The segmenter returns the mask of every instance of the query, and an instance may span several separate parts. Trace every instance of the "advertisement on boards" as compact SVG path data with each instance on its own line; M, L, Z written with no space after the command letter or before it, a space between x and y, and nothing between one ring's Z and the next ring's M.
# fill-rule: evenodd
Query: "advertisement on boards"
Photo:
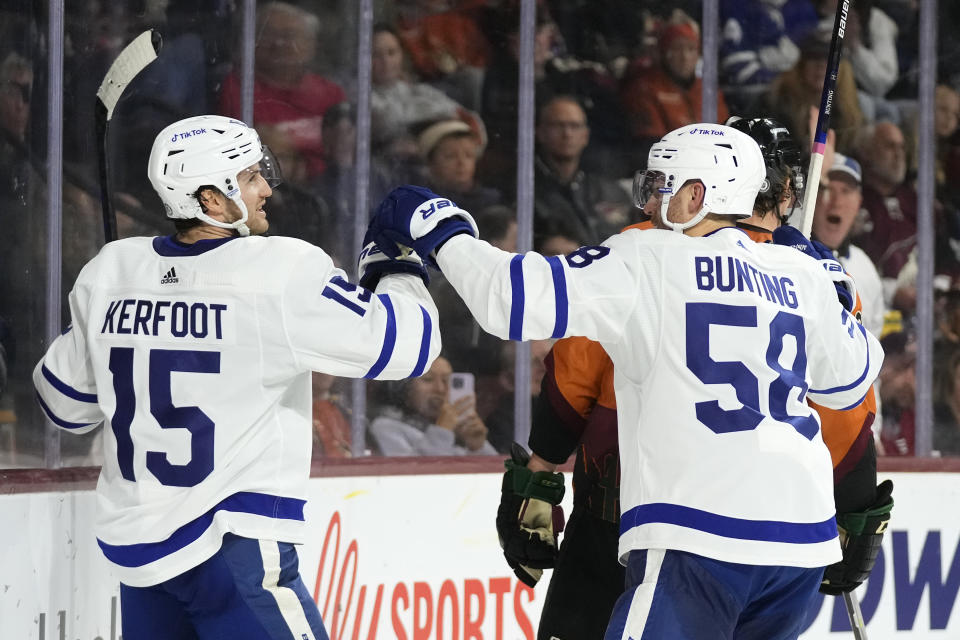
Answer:
M299 548L301 574L319 607L332 640L533 640L550 573L532 590L515 579L501 555L493 523L500 492L499 474L465 474L316 478L311 480L307 516L311 541ZM120 636L119 586L99 552L92 531L94 496L93 491L0 495L0 611L0 640L118 640ZM873 576L857 591L871 640L960 638L960 614L956 610L960 581L960 477L944 473L890 473L882 476L894 478L896 506ZM840 598L820 597L813 606L803 640L852 638L843 603Z

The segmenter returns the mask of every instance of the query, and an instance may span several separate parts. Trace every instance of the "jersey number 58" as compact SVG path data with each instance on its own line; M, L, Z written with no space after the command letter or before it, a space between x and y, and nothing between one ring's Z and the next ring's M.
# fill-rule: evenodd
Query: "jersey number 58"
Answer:
M802 402L807 391L806 370L805 332L803 317L780 310L769 325L769 340L765 356L767 365L777 376L770 384L768 392L768 412L760 411L760 384L756 375L741 361L715 361L710 354L710 326L758 327L757 310L755 306L742 306L711 303L686 303L686 365L703 384L728 384L732 386L742 407L738 409L722 409L717 400L697 402L695 407L698 420L717 434L751 430L756 428L767 414L777 421L789 424L808 440L812 439L820 428L817 421L812 415L792 416L787 413L787 400L793 388L799 389L798 399ZM793 336L796 342L796 353L791 368L784 368L779 362L784 344L784 337Z

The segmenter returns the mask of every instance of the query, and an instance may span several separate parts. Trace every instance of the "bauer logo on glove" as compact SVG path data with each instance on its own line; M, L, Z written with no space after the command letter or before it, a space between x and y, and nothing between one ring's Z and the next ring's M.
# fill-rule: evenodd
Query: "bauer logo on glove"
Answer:
M434 255L437 248L454 235L464 233L477 237L479 233L471 215L451 201L423 187L406 185L393 189L379 205L370 223L367 235L387 256L394 257L405 247L412 247L425 263L439 269Z
M436 199L426 203L430 206L418 210L422 215L422 219L425 220L431 216L435 212L440 209L451 206L455 206L450 200Z

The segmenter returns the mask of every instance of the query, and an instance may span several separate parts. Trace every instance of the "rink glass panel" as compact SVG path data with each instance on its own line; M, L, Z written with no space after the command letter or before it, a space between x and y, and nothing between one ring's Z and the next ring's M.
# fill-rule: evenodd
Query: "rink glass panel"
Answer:
M0 399L0 467L17 468L98 465L99 433L78 437L51 430L34 403L30 373L52 336L49 317L59 312L62 327L68 320L66 298L80 268L102 245L94 123L94 93L110 62L128 41L147 28L159 28L165 43L158 60L129 86L114 115L110 143L112 193L121 237L171 233L144 170L151 140L162 127L179 118L219 111L226 78L248 67L256 79L254 55L265 50L282 51L282 42L269 49L261 38L293 39L295 49L303 36L289 31L269 34L254 28L252 39L244 39L244 13L256 3L172 3L66 3L63 40L62 123L48 120L48 11L46 2L8 2L3 23L5 55L16 51L29 71L3 80L4 104L29 102L23 134L5 133L3 215L7 222L0 253L5 268L0 293L0 314L7 325L4 336L8 381ZM323 181L303 175L298 149L284 138L284 127L264 126L263 135L277 151L288 177L269 204L275 231L320 244L353 278L359 231L385 191L399 182L426 182L428 173L413 130L407 144L387 145L376 123L356 119L358 64L361 19L356 2L298 2L317 17L313 52L303 63L308 70L340 86L354 108L354 126L319 132L321 140L367 136L368 168ZM661 49L652 25L681 8L699 24L705 9L698 1L577 3L546 2L556 34L544 54L576 63L580 72L558 86L582 95L591 108L619 106L603 100L618 93L623 79L656 63ZM518 154L517 132L536 127L533 119L517 127L515 111L499 112L483 105L493 86L518 93L519 74L505 63L491 81L487 76L491 64L509 59L510 34L518 34L501 16L481 16L482 1L453 3L475 19L488 41L484 68L439 57L410 78L437 88L483 120L487 142L477 162L477 180L500 189L505 206L512 207L522 236L534 234L533 211L515 207L519 196L534 191L535 183L525 183L533 156ZM436 272L431 289L437 294L446 346L455 371L474 373L478 408L485 418L504 402L509 385L532 397L536 392L536 362L531 362L529 379L515 381L512 355L474 329ZM948 83L957 82L957 59L949 33L958 22L954 10L941 1L938 65L918 65L921 26L915 13L894 16L900 28L900 78L886 96L904 115L910 168L919 167L915 146L925 121L917 116L921 81L929 73ZM583 153L584 167L625 184L634 170L643 168L648 142L634 137L622 112L590 120L590 143ZM366 429L385 401L382 384L334 380L329 391L351 427L347 447L356 457L374 453ZM901 316L913 317L915 333L932 344L953 311L952 284L941 279L934 283L947 289L942 296L901 300ZM717 37L720 52L718 85L732 114L760 115L764 91L730 80L722 59L729 17L721 12ZM373 22L399 25L405 20L445 24L441 3L373 1ZM921 351L915 383L904 383L905 394L932 404L941 365ZM49 205L48 135L56 130L62 138L63 172L62 204L56 208ZM58 214L63 236L59 253L48 250L48 218ZM938 196L951 203L957 197L955 182L937 186ZM60 270L59 292L48 296L50 270ZM358 185L367 187L365 211L357 210ZM859 132L843 128L841 145L849 145ZM747 22L742 32L756 32L761 25ZM877 4L902 13L898 2ZM544 98L543 85L536 84L536 99ZM255 114L256 91L249 106ZM408 58L407 70L418 71Z

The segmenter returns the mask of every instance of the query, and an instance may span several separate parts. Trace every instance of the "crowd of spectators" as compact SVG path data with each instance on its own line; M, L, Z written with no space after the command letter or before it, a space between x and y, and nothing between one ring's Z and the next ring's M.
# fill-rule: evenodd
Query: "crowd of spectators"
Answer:
M633 172L644 168L647 148L667 131L702 119L700 1L537 0L534 43L535 137L533 248L553 255L598 242L643 218L628 194ZM485 240L515 249L520 6L516 0L385 0L377 4L371 44L371 152L367 199L371 208L397 183L423 183L475 213ZM866 326L886 340L892 356L879 383L881 406L875 429L887 455L913 452L913 330L916 301L918 62L917 3L909 0L859 0L851 9L831 117L836 154L824 171L813 234L834 250L859 283ZM66 203L76 228L64 247L64 289L68 291L76 270L98 247L85 228L96 228L96 174L89 160L95 141L88 126L94 86L123 44L145 27L159 28L166 42L158 60L135 80L117 112L114 179L123 233L164 233L155 196L136 168L145 166L144 144L172 119L208 112L242 117L239 9L217 0L171 0L164 9L145 2L141 10L92 2L69 3L67 26L65 121L78 123L65 132ZM270 201L271 232L303 238L324 247L349 272L355 259L356 190L357 70L348 53L356 47L353 2L259 1L255 27L253 123L279 160L286 180ZM2 2L4 45L0 46L0 190L7 237L39 239L0 247L9 277L0 284L0 320L6 329L7 394L0 403L28 416L22 385L41 339L43 297L26 293L42 290L45 260L43 217L27 213L46 208L43 160L43 109L32 103L46 51L37 26L17 2ZM506 451L513 399L512 346L482 333L439 273L430 285L439 303L447 353L423 379L380 391L372 384L367 441L357 449L385 455ZM767 116L783 121L804 149L810 147L811 115L819 106L836 0L720 0L717 118ZM960 21L955 3L939 2L941 38L935 115L936 143L935 268L937 276L936 451L960 455L960 161L960 52L950 29ZM315 380L316 450L326 456L347 455L352 450L345 387L329 377ZM452 408L443 395L452 371L470 371L477 377L476 395L467 407ZM539 372L545 350L536 347L532 366Z

